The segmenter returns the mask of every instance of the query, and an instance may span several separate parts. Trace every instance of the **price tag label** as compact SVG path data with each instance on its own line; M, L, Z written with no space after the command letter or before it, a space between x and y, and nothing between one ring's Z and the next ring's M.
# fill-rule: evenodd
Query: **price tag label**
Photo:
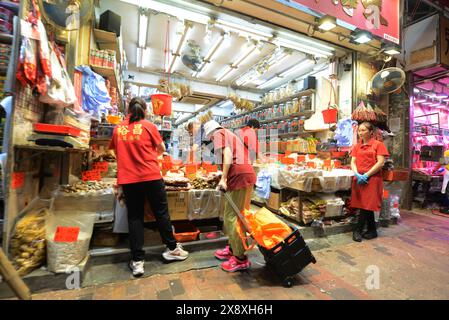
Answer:
M208 165L204 166L204 168L208 173L217 172L218 168L217 169L217 165Z
M195 174L197 171L197 166L195 165L187 165L185 166L186 174Z
M25 173L23 172L14 172L12 173L11 184L11 188L14 189L18 189L23 187L25 179Z
M93 168L94 170L98 170L100 172L107 172L108 170L109 163L105 161L101 162L97 162L93 164Z
M56 230L55 236L54 239L55 242L74 242L78 241L79 231L80 233L80 228L78 227L68 227L58 226Z
M383 193L383 197L384 199L388 199L389 195L389 194L388 190L384 190Z
M101 176L100 171L96 170L90 170L86 171L83 171L82 174L82 180L85 181L99 181L101 180Z

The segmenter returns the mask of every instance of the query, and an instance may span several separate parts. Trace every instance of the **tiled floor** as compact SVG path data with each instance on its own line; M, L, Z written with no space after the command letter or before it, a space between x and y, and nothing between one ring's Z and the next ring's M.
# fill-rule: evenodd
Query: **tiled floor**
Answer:
M119 279L114 283L100 284L77 290L68 290L35 294L32 299L162 299L166 300L191 299L206 300L229 299L249 299L254 300L277 299L284 300L319 299L449 299L449 218L430 215L403 213L400 224L380 229L380 238L360 243L352 242L350 233L314 240L309 243L318 262L314 265L309 265L295 278L293 288L284 288L276 277L263 267L263 259L256 250L251 254L252 266L249 271L229 274L221 270L218 261L209 265L205 264L205 268L167 274L159 273L138 280L130 279L128 274L125 281ZM212 257L214 251L204 251L200 255Z

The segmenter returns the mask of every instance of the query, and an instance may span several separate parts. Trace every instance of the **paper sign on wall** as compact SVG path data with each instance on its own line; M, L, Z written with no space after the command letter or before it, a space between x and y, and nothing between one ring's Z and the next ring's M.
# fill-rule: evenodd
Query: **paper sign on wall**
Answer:
M12 173L11 182L11 188L14 189L18 189L23 187L25 179L25 173L23 172L14 172Z

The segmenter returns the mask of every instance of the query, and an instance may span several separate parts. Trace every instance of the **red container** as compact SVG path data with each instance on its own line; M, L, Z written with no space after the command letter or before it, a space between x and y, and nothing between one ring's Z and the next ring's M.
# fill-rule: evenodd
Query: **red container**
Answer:
M70 126L60 125L56 125L40 123L36 123L35 125L34 123L34 131L42 133L58 134L63 135L68 135L76 137L79 137L81 133L81 130Z
M198 240L197 239L200 233L200 230L194 225L192 223L180 221L174 221L173 224L173 232L175 239L179 242L186 242Z
M324 110L322 111L324 122L325 123L327 124L336 123L337 121L338 110L329 108L329 109Z
M172 102L173 98L171 95L165 94L155 94L151 95L151 100L153 108L153 114L163 116L170 115L172 111Z

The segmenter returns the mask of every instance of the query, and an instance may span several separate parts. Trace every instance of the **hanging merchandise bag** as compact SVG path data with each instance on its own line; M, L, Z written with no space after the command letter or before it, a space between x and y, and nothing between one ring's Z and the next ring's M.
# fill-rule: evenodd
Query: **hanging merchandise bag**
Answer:
M51 72L53 76L51 78L47 78L49 81L49 85L46 94L41 95L39 100L44 103L54 106L59 107L67 107L76 103L77 101L75 91L72 83L69 77L65 68L65 64L60 64L64 60L60 57L58 57L58 52L57 48L54 44L50 44L50 48Z

